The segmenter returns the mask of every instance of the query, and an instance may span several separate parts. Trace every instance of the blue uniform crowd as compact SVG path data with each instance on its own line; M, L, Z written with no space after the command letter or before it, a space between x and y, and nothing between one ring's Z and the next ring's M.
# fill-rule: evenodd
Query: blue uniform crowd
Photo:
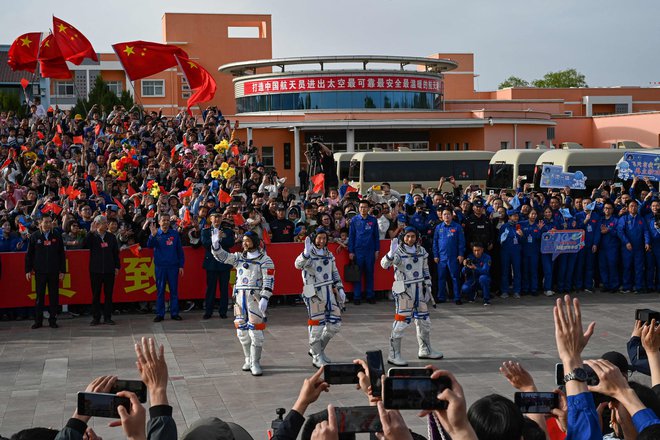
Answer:
M423 243L429 253L434 295L440 303L449 299L460 305L466 299L472 302L480 292L485 305L490 304L491 294L500 294L502 298L530 295L581 292L591 293L597 288L604 292L645 293L660 291L660 202L651 182L634 179L628 190L611 186L604 182L588 196L574 196L569 189L556 189L534 192L524 185L509 193L503 191L483 198L480 191L426 192L419 191L403 195L394 194L386 183L380 186L389 189L383 194L374 194L370 199L384 198L394 208L399 205L395 223L393 219L384 238L394 238L399 227L414 226L419 232ZM541 253L541 241L545 232L564 230L584 230L584 245L579 252L562 254L555 257L549 253ZM360 266L368 266L377 248L372 246L374 239L368 230L369 224L378 224L381 207L376 203L376 215L367 217L351 226L349 249L368 249L358 261Z

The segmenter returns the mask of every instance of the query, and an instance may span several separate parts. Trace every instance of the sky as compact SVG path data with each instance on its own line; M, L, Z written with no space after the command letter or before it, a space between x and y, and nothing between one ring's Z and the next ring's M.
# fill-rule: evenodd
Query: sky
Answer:
M475 53L475 88L480 91L496 89L499 83L513 74L529 81L540 78L547 72L573 68L584 74L589 86L650 86L660 81L660 26L656 23L660 12L660 2L656 0L638 0L627 2L616 0L399 0L336 0L324 2L317 0L148 0L78 1L26 0L18 7L4 8L0 24L0 43L9 44L22 33L47 30L52 27L53 14L77 27L92 43L97 52L110 52L112 43L137 39L162 42L161 19L164 12L215 13L255 13L272 15L273 57L289 57L323 55L355 55L425 56L436 53Z

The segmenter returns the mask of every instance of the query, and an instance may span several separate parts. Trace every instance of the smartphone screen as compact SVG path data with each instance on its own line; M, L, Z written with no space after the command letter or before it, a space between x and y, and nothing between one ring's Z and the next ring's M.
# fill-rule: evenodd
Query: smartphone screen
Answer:
M427 368L421 367L393 367L388 370L388 377L429 377L433 374L433 370Z
M383 428L380 419L377 407L373 406L360 406L358 407L339 407L335 408L335 412L338 430L339 433L353 433L376 432L382 432Z
M557 408L559 404L559 399L558 394L551 392L516 392L514 395L514 401L515 403L523 414L537 413L540 414L550 413L552 409Z
M135 393L141 403L145 403L147 400L147 388L145 383L140 380L121 380L117 379L110 391L110 393L115 394L121 391L127 391Z
M436 379L417 377L387 377L383 385L383 400L385 408L390 409L447 409L447 402L436 398L444 389L451 387L451 379L445 376L442 376Z
M384 365L383 363L382 352L379 350L375 351L370 351L366 352L366 356L367 364L368 365L372 391L372 395L376 397L381 397L381 390L382 386L381 381L381 377L384 373Z
M80 415L110 418L119 418L119 415L117 411L117 406L124 406L129 412L131 407L130 400L124 397L120 397L113 394L80 392L78 394L78 402L77 410Z
M325 365L323 373L325 382L329 384L356 384L359 382L357 374L363 370L361 366L353 363L331 363Z

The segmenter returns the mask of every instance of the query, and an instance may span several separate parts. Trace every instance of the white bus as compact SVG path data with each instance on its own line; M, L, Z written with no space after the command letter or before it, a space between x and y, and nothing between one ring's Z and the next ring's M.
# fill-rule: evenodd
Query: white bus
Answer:
M387 182L391 184L392 189L402 193L410 192L410 183L421 184L424 188L437 186L440 177L450 178L454 177L457 183L464 187L470 184L475 184L485 190L488 165L494 153L486 151L401 151L397 152L371 152L357 153L353 156L349 170L349 179L352 183L361 193L365 193L372 186ZM442 189L449 190L449 183Z
M336 164L336 169L337 173L338 181L340 185L344 178L348 178L350 162L352 158L356 153L352 152L353 153L343 152L334 153L333 157Z
M539 183L542 171L542 165L561 165L564 172L571 172L582 171L587 178L586 187L589 192L594 188L599 186L602 181L616 181L615 166L627 151L640 151L635 149L606 149L592 148L594 149L570 150L549 150L542 154L537 160L534 175L535 190L541 190ZM658 149L644 149L644 152L660 152Z
M532 183L534 174L534 170L537 160L548 149L520 150L500 150L495 153L490 161L486 186L489 189L497 190L502 189L510 190L516 188L516 183L519 176L524 177L524 183Z

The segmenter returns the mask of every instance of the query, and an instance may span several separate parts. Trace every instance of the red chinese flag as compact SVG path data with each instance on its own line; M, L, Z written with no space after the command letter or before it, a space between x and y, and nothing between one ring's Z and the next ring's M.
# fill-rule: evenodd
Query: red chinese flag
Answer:
M0 171L1 170L8 166L12 161L12 159L11 158L7 158L0 167Z
M72 75L54 39L53 35L49 35L42 40L40 47L38 60L39 60L41 76L45 78L64 79L70 79ZM62 128L58 126L58 132Z
M193 195L193 190L192 186L189 186L187 190L183 192L179 193L179 197L181 198L185 197L189 197Z
M239 150L238 146L234 146L230 148L233 155L234 156L239 156Z
M190 88L194 91L188 99L187 104L188 111L195 104L202 102L210 101L215 95L217 88L216 81L207 70L198 64L188 59L177 55L176 58L189 84Z
M41 38L41 32L35 32L33 33L27 33L20 36L13 42L8 52L8 64L13 71L22 70L34 73L36 68L39 49L39 45Z
M57 133L62 134L63 134L63 130L62 129L61 124L58 123L57 126Z
M92 180L91 182L90 180L90 187L93 194L97 196L99 195L98 187L96 182Z
M59 147L63 146L61 145L63 144L61 139L59 133L57 133L53 136L52 141L53 143Z
M218 195L219 201L223 203L230 203L232 199L231 195L225 191L221 189L220 188Z
M141 248L139 243L137 243L130 246L129 247L130 252L135 256L138 257L140 256L140 252Z
M133 197L134 206L136 209L139 208L140 204L141 204L141 200L137 197L135 197L134 199Z
M127 186L127 192L129 196L130 197L137 193L129 183Z
M23 224L19 223L19 232L22 233L26 232L27 230L27 229Z
M69 199L72 201L76 199L81 193L81 191L79 190L72 189L69 194Z
M184 187L189 188L192 184L193 183L191 179L190 178L186 178L184 181Z
M28 86L30 81L25 78L21 78L20 82L22 87L25 90Z
M155 213L154 209L150 209L146 215L146 218L153 218L155 217Z
M125 207L118 198L115 197L112 199L116 202L115 203L120 209L125 210Z
M98 125L97 123L94 129L95 136L99 136L99 134L101 130L101 124L99 123Z
M240 226L244 224L246 222L241 214L235 214L234 216L233 214L233 219L236 226Z
M113 45L114 50L122 64L126 73L132 81L150 76L177 65L177 62L174 56L176 54L184 58L188 57L186 52L176 46L149 42L139 40L119 43Z
M61 214L62 208L56 204L51 202L47 202L42 208L41 211L44 215L45 214L49 212L53 212L56 216L57 215Z
M73 139L74 144L83 144L84 140L83 136L74 136Z
M359 191L355 188L350 185L348 185L346 189L346 193L355 192Z
M271 244L271 239L269 234L267 231L263 231L263 237L262 237L264 244Z
M37 131L37 137L41 140L42 140L46 137L45 136L41 131Z
M314 184L313 191L316 192L323 192L324 188L324 175L322 172L311 177L310 181Z
M183 220L183 226L186 227L191 225L192 223L192 222L189 210L187 208L184 213Z
M85 58L89 58L95 62L99 61L97 55L88 39L78 30L68 23L54 16L53 17L53 25L55 40L65 60L77 65L80 65Z

